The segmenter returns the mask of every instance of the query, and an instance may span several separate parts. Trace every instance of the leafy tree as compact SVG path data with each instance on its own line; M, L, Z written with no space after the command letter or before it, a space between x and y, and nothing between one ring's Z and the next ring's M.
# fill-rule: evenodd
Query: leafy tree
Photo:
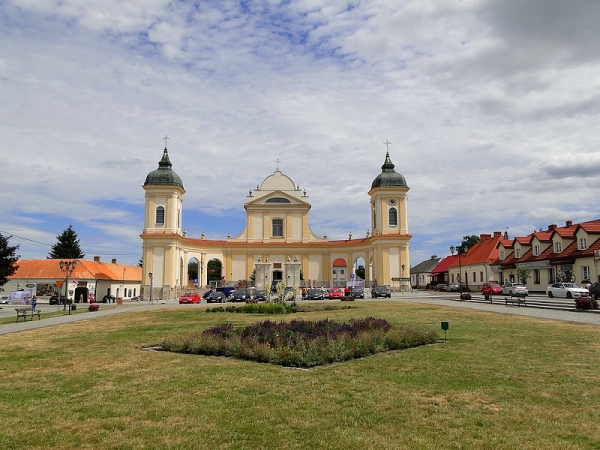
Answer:
M189 262L188 265L188 278L191 280L198 279L198 263L196 262Z
M69 226L61 235L57 236L57 243L53 245L48 256L49 259L81 259L86 255L81 251L80 242L75 231L73 229L72 225Z
M359 264L356 270L356 276L361 279L364 280L365 278L366 270L364 266Z
M458 253L465 253L472 247L480 241L480 240L479 236L473 235L469 235L471 236L464 236L460 245L457 249Z
M255 270L253 270L250 276L250 280L254 282L256 281L256 277Z
M17 262L19 258L15 255L15 251L19 248L19 245L15 246L8 246L8 239L13 236L6 237L0 234L0 287L7 283L9 277L15 273L18 267Z
M222 265L221 261L215 258L208 261L207 266L207 281L217 281L221 280Z
M521 283L525 284L527 283L527 279L530 277L531 271L530 269L523 267L517 267L516 270L518 279L522 282Z

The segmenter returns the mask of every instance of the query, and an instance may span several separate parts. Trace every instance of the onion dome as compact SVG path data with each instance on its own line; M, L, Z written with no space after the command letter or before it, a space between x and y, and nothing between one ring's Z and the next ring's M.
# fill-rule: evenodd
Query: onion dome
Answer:
M172 163L170 162L167 149L165 148L160 162L158 163L159 167L148 174L144 183L144 186L152 185L157 186L180 186L183 190L183 184L181 179L172 169Z
M372 183L371 189L379 187L408 187L404 176L398 173L394 169L395 165L391 161L389 154L389 152L386 152L386 158L384 163L381 167L383 172L375 178Z

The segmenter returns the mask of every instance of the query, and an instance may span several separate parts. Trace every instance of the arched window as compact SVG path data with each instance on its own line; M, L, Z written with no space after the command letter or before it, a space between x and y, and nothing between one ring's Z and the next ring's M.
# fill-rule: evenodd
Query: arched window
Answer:
M273 219L272 222L272 236L275 237L283 237L283 219Z
M291 203L290 199L278 197L274 197L272 198L267 199L265 203Z
M164 207L160 206L156 208L156 224L159 225L164 225Z
M397 212L396 208L393 207L389 209L389 225L394 227L398 225L397 220Z

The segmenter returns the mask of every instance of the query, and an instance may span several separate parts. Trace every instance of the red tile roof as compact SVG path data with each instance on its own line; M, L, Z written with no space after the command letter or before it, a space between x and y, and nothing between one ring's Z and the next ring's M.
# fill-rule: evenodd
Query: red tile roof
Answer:
M457 260L458 256L459 255L452 255L444 258L440 261L438 265L434 267L430 273L431 276L437 275L448 271L448 267L455 261Z
M87 260L78 260L75 269L70 276L71 279L117 281L121 280L142 282L142 268L135 266L108 263L104 263ZM18 261L18 267L16 273L9 278L16 279L45 279L60 280L64 279L66 274L62 272L59 265L61 260L55 259L44 259L42 260L22 260Z

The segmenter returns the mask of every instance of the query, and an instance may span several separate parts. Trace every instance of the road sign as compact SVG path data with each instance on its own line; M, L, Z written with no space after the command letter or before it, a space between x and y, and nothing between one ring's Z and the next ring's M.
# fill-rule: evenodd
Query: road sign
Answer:
M350 278L352 279L356 276L354 274L350 274Z

